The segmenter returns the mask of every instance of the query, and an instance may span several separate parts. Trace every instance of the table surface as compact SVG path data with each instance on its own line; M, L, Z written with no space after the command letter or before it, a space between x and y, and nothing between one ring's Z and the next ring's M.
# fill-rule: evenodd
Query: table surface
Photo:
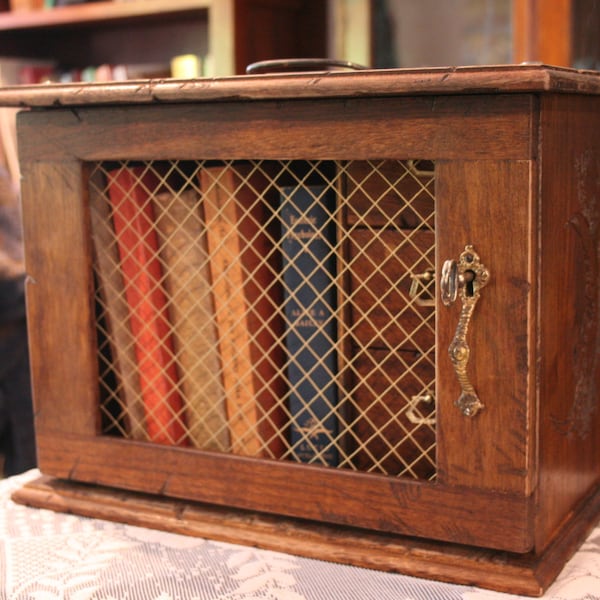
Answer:
M0 600L92 600L259 600L513 600L526 597L487 591L468 586L451 585L399 575L346 566L279 553L173 534L95 519L91 519L18 505L10 499L11 492L40 475L38 470L32 471L0 481ZM600 600L600 526L597 526L543 598L557 600Z

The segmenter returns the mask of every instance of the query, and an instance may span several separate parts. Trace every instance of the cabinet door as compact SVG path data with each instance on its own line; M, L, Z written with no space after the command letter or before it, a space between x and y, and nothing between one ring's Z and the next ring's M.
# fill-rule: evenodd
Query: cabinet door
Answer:
M438 162L437 211L438 270L448 258L456 260L469 244L489 271L489 279L483 288L470 318L460 327L462 304L460 296L449 308L440 304L437 337L438 363L437 381L438 415L438 478L448 484L529 494L531 490L533 471L530 467L534 454L532 427L534 411L535 358L535 286L532 277L535 248L535 212L530 183L536 170L531 161L456 160ZM473 417L463 415L456 404L465 388L469 391L470 384L484 407ZM449 354L451 345L458 339L465 341L470 349L469 356L456 368L465 372L462 386Z
M32 322L56 321L58 306L74 307L59 318L78 352L62 353L56 324L37 335L53 339L33 348L40 466L49 475L220 505L341 525L518 551L530 550L530 500L526 470L531 452L531 318L533 302L530 289L532 212L530 194L532 98L516 94L507 96L366 98L271 102L267 101L81 108L28 113L21 118L25 210L30 232L60 259L50 272L60 274L69 264L69 250L77 256L77 285L30 287ZM461 390L447 352L460 315L460 300L447 309L440 302L439 278L446 259L457 259L470 243L491 274L470 320L466 338L472 352L465 371L485 407L474 417L465 416L453 405ZM318 300L333 309L333 335L324 324L301 343L313 364L298 377L329 407L323 419L312 404L297 446L289 433L297 423L290 399L303 388L290 384L289 316L285 309L303 286L312 302L299 310L303 322L323 320ZM176 320L178 304L186 321L194 306L205 313L190 331L167 327L167 337L144 345L162 360L157 379L141 378L140 331L153 320L135 313L143 304ZM216 379L241 406L234 413L203 411L193 427L181 406ZM312 227L324 214L329 235L325 255L298 265L286 243L310 238L310 232L285 233L285 223ZM148 421L159 415L147 406L145 391L126 384L127 364L147 390L172 399L169 435L149 437ZM135 254L141 272L156 261L165 277L148 270L148 277L134 284L163 290L160 302L150 292L141 305L127 291L125 262ZM36 216L40 189L63 189L65 194L48 196L44 214L70 214L57 233L41 227ZM185 368L179 340L202 367L209 363L190 343L198 338L218 361L205 372ZM145 195L125 224L119 222L115 189L132 202L134 187ZM31 245L27 259L33 279L46 281L47 260ZM172 286L176 268L195 252L202 257L194 269L183 269L189 283ZM335 417L339 425L320 451L311 435L329 430L329 417ZM127 223L139 223L145 250L135 253ZM287 220L283 217L291 196L309 204ZM125 194L118 173L125 169L137 173ZM50 352L65 377L55 378L45 367ZM337 384L337 404L326 398L327 381ZM334 352L311 346L317 335L324 336ZM207 272L208 295L191 283ZM161 240L183 238L171 256ZM207 425L210 439L199 444L192 438ZM78 372L77 387L70 387L67 376ZM324 460L331 449L337 454L336 464ZM188 303L185 291L194 290L197 302ZM272 408L255 410L264 397ZM182 423L187 427L184 439L176 432ZM193 199L180 214L189 193Z
M100 363L111 372L120 389L103 384L104 433L123 433L128 437L176 444L183 442L173 433L187 409L187 445L200 449L346 469L359 472L524 494L530 489L532 394L532 326L530 161L457 160L447 161L255 161L148 162L145 166L97 167L90 197L100 326ZM124 240L131 232L118 229L115 187L153 185L144 197L137 216L150 231L165 313L164 356L139 355L143 327L135 328L136 308L126 317L112 305L119 300L131 303L127 269ZM161 398L133 384L121 365L137 365L134 377L144 386L149 361L163 372L148 384L155 388L170 379L177 404L162 431L153 407ZM442 282L444 265L458 262L456 281ZM441 302L445 286L458 285L456 297L448 307ZM154 290L136 290L136 302L154 303ZM130 268L143 272L149 265L134 261ZM456 347L469 354L453 360ZM173 172L186 184L177 189ZM475 406L460 401L472 395Z

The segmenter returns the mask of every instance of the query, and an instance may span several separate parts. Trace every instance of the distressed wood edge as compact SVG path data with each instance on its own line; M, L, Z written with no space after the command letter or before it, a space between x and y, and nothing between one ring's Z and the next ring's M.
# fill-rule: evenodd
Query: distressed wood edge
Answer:
M43 475L13 492L11 500L23 505L165 531L282 552L304 557L464 585L470 585L502 592L541 597L592 529L600 513L600 490L591 498L579 513L544 552L523 555L372 532L201 504L57 479Z
M480 67L441 67L422 69L408 68L349 72L331 71L189 79L155 79L112 82L25 85L0 87L0 106L26 107L72 107L92 105L147 104L167 102L202 102L215 101L299 99L333 97L448 94L550 92L600 94L600 73L538 64L523 64Z
M44 474L66 480L194 502L317 522L327 521L331 524L410 537L432 539L472 546L482 545L482 530L490 547L506 552L525 553L534 548L533 525L536 508L531 497L494 491L461 487L355 471L348 469L325 469L315 465L255 458L140 442L111 436L88 436L49 429L46 423L36 436L40 471ZM283 502L281 490L285 490L287 501Z

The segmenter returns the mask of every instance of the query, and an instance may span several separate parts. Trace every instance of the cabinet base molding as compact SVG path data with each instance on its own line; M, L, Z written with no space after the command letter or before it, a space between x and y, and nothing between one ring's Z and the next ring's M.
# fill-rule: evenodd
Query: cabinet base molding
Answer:
M541 554L531 553L523 555L373 532L256 513L68 481L42 475L13 493L12 499L19 504L171 532L261 548L300 556L458 584L475 586L508 593L532 596L541 596L587 536L600 516L600 489L591 497L548 547Z

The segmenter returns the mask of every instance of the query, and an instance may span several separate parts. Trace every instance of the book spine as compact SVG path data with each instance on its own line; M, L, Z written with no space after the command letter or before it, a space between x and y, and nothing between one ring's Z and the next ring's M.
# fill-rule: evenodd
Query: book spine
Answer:
M200 208L200 197L192 188L174 193L165 191L155 195L156 224L159 237L161 258L165 267L165 286L170 302L170 315L173 326L173 336L190 440L194 446L205 450L228 451L230 445L225 405L225 392L221 378L216 329L214 318L214 301L212 292L205 229Z
M283 426L284 420L281 404L284 391L284 382L281 374L282 350L278 343L283 331L283 324L276 308L281 300L277 298L274 270L268 263L273 254L274 244L263 228L265 206L261 195L269 185L265 178L256 174L252 176L246 169L249 165L213 166L202 169L200 175L214 298L219 350L225 391L232 452L237 454L274 458L280 458L285 450L286 442Z
M167 298L161 286L162 270L158 253L158 239L151 196L158 189L159 179L151 171L142 166L133 166L109 171L108 191L113 213L113 223L118 244L125 289L125 297L130 311L129 320L133 337L145 414L146 427L149 440L157 443L187 445L186 428L183 416L183 402L178 390L178 378L167 308Z
M118 397L120 405L125 409L124 419L128 436L136 440L148 440L144 423L145 418L135 352L132 342L132 335L129 325L129 307L123 295L124 285L123 275L120 265L120 256L112 224L111 209L104 190L105 182L104 178L97 173L90 178L90 210L95 267L97 278L97 291L103 307L104 318L110 350L110 360L116 379L115 393Z
M291 418L290 438L291 457L299 461L332 466L338 465L339 455L336 444L338 421L335 415L338 392L336 383L337 369L336 335L337 327L335 315L336 293L335 279L336 263L334 249L336 236L334 215L336 198L323 186L282 187L280 210L282 233L282 267L284 287L284 302L286 322L287 375L289 386L288 405Z

